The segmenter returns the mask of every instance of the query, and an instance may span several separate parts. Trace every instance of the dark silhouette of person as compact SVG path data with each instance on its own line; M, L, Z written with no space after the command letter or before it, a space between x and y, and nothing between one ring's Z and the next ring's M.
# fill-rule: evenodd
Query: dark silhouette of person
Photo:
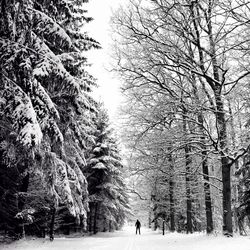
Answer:
M138 231L140 235L140 230L141 224L139 220L137 218L136 224L135 222L136 231L136 235L137 233Z

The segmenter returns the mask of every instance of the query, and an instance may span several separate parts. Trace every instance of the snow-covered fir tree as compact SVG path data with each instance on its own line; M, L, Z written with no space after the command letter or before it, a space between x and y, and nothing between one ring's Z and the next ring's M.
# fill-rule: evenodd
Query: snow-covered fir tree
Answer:
M96 233L99 231L111 231L120 228L124 223L127 211L128 213L130 209L128 203L128 197L126 193L126 189L125 182L123 178L123 165L118 148L117 143L112 134L112 131L109 127L109 123L107 115L103 108L104 107L99 107L96 120L95 143L87 160L87 178L89 185L89 198L90 210L88 220L89 231Z
M99 47L99 43L82 32L84 25L92 19L87 17L84 5L87 1L69 0L56 1L28 0L20 1L13 0L9 1L2 1L0 9L0 78L1 82L0 91L1 119L1 153L4 159L1 163L5 166L14 166L18 169L24 168L22 176L27 181L26 190L16 189L17 193L21 191L25 193L28 189L29 173L35 170L39 173L45 192L51 199L53 209L60 204L66 204L70 214L80 220L86 221L88 206L88 198L87 183L82 171L85 164L84 150L86 149L86 142L90 139L88 131L89 122L88 113L94 110L93 100L88 94L94 82L93 77L87 73L85 69L87 63L83 51ZM21 202L15 209L20 219L32 204ZM27 155L20 155L21 148L25 151Z

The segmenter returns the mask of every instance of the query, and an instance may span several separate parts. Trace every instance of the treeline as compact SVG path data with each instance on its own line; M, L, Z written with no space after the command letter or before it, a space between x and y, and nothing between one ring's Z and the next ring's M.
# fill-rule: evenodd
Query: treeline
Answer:
M129 207L125 184L122 175L123 167L116 141L109 126L108 118L102 106L91 97L91 90L95 83L95 79L86 70L87 65L86 51L100 48L100 44L84 32L84 26L93 19L87 16L86 7L87 0L83 1L73 0L35 0L1 0L0 9L0 151L0 233L16 238L31 234L44 237L47 232L53 240L55 231L68 234L73 230L83 232L94 232L119 229L123 224Z
M188 233L204 230L211 234L214 230L222 230L225 235L233 236L233 230L245 234L245 226L250 224L246 219L249 215L249 100L250 94L249 77L250 73L249 60L249 23L250 17L249 2L242 0L238 1L202 0L192 1L180 0L176 1L162 0L153 1L130 1L130 4L116 13L113 18L116 44L114 56L116 62L114 68L123 80L123 88L127 98L127 107L124 112L127 123L124 138L132 153L131 170L143 185L137 185L138 191L143 190L148 199L149 223L155 223L155 229L164 220L170 231L184 231Z

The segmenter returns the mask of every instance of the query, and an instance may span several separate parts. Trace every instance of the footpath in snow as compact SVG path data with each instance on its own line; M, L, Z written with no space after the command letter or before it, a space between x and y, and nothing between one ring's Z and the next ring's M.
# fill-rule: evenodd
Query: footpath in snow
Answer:
M250 250L250 236L241 237L236 235L234 238L228 238L221 236L207 236L203 234L195 234L191 235L172 233L168 233L163 236L159 233L150 231L152 230L141 228L141 235L135 235L135 228L128 227L121 231L110 233L100 233L94 236L91 236L79 238L56 238L52 243L47 239L34 239L22 240L6 245L0 245L0 250Z

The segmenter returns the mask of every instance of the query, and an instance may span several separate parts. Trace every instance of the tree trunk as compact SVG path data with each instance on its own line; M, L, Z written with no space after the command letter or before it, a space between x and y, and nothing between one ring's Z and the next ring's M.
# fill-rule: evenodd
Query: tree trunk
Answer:
M198 120L200 128L202 134L201 138L202 146L202 169L204 181L205 204L206 214L206 228L207 234L209 234L213 232L213 219L212 204L210 186L209 181L209 174L207 158L207 152L205 144L204 127L203 129L204 120L203 115L204 114L200 113L198 115Z
M157 220L156 207L155 207L155 211L154 211L154 231L156 231L158 227L158 219ZM156 206L156 205L155 205Z
M56 208L54 204L51 208L51 216L50 229L49 231L50 241L53 241L54 239L54 230L55 220Z
M151 219L152 221L151 214L151 208L149 211L148 220L148 225L150 229L151 227Z
M92 227L91 226L92 221L91 208L90 210L88 220L88 231L91 232L92 231Z
M205 205L206 217L206 230L207 234L209 234L213 232L213 219L212 204L210 186L209 181L209 174L207 158L208 156L207 149L205 143L206 143L205 139L204 122L204 117L202 111L199 111L197 116L199 125L199 129L201 134L200 141L201 139L201 143L202 153L201 151L202 157L202 170L204 182ZM191 81L193 89L193 93L197 101L198 105L201 105L200 97L198 95L198 90L195 76L193 73L192 77L192 81ZM192 52L190 49L190 53L193 59L193 57L194 57Z
M95 235L98 231L97 224L98 210L98 203L95 203L94 210L94 233Z
M228 160L225 156L221 156L222 158L222 177L223 191L222 189L223 197L223 234L225 235L232 236L233 232L232 227L232 219L231 200L231 179L230 167L228 164Z
M112 230L112 222L113 221L109 220L109 232L113 231Z
M222 98L221 100L220 86L216 86L218 87L215 90L215 97L217 110L216 113L218 133L219 144L220 148L221 161L222 173L222 184L223 206L223 235L233 236L232 221L231 197L231 165L229 164L229 160L227 156L227 135L226 124L225 113Z
M173 232L175 231L175 213L174 198L174 194L173 196L174 190L173 192L174 187L174 183L171 179L169 186L170 184L170 231Z
M187 141L185 141L186 145L184 146L185 156L185 165L186 169L185 173L186 191L186 214L187 218L186 231L187 233L191 233L193 232L192 221L192 202L191 198L190 177L190 165L191 161L190 156L190 148L187 144ZM185 136L187 132L187 128L186 115L187 112L184 106L183 108L183 128L184 136Z
M212 12L213 1L209 0L209 4L207 24L208 30L210 47L211 55L211 59L213 70L213 75L216 82L210 85L214 92L215 101L216 105L216 111L215 111L218 134L218 139L220 151L221 159L222 174L222 178L223 210L223 235L233 235L232 222L231 195L231 172L230 170L231 166L229 163L229 158L226 156L228 152L227 143L227 132L226 125L225 112L222 97L222 93L221 93L223 85L223 80L220 79L219 68L216 55L216 51L213 33L212 28Z
M20 188L20 192L25 193L29 192L28 191L28 189L30 178L29 173L23 178L21 187ZM19 196L18 194L17 198L18 196L17 200L18 210L21 211L23 210L25 205L26 199L23 195ZM19 238L25 238L25 222L23 218L20 227L19 225L20 229L17 230L21 233L20 234Z
M203 159L202 164L204 182L205 203L206 215L206 228L207 234L209 234L213 232L213 220L212 205L210 188L209 179L209 174L207 160L207 152L205 149L203 152L202 150L202 155Z
M232 183L232 193L233 199L232 197L233 213L234 222L233 225L234 231L237 232L239 231L238 214L238 209L237 205L239 202L239 193L241 188L239 183L240 181L238 177L239 163L237 159L232 167L232 172L233 176ZM230 114L229 124L231 131L231 137L233 150L237 149L236 148L236 136L234 124L234 119L231 104L229 97L227 100L228 106L229 116Z
M169 158L170 170L169 187L169 191L170 209L170 231L173 232L175 231L175 212L174 195L174 183L173 178L174 180L173 173L174 169L173 168L173 162L171 153L169 153ZM169 148L169 152L171 149L172 148Z
M186 182L186 199L187 199L186 203L187 209L186 213L187 217L187 226L186 231L187 233L191 233L193 232L192 223L192 202L191 198L190 181L190 157L189 155L190 151L188 147L186 146L185 145L185 149L186 167L186 174L185 178Z

